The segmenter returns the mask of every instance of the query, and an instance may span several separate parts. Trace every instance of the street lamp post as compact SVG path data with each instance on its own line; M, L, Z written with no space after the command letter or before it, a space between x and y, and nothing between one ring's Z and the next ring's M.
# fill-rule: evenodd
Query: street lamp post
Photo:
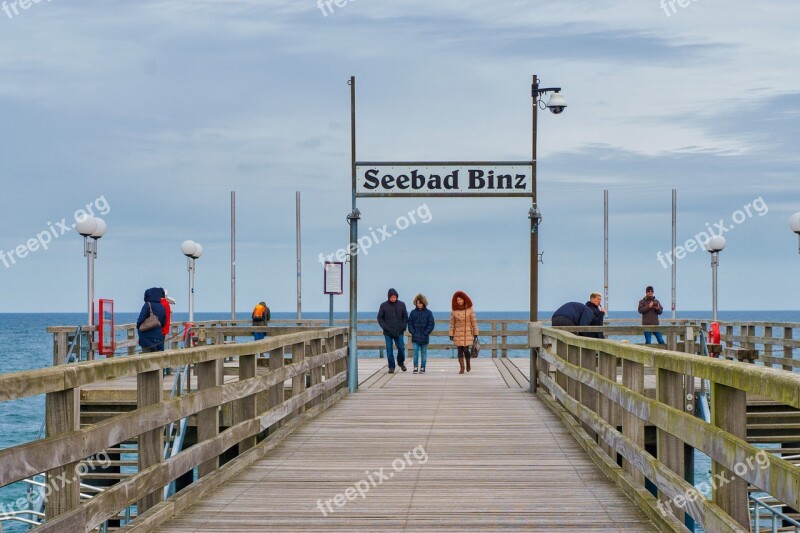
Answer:
M715 323L717 320L717 269L719 262L719 253L725 248L726 242L725 238L720 235L714 236L705 243L705 248L711 255L712 279L712 319Z
M75 227L79 233L84 237L84 256L87 257L87 326L94 326L93 302L94 300L94 260L97 256L97 242L105 233L107 229L106 223L102 219L86 215L78 220Z
M538 265L539 261L538 240L538 229L543 217L537 203L537 130L538 108L548 109L554 114L561 114L567 106L566 101L561 93L561 87L540 88L538 76L533 74L532 81L531 94L533 102L532 109L532 205L529 211L529 217L531 221L530 256L531 279L530 284L530 322L538 321ZM542 98L548 93L552 93L548 102L545 104Z
M798 253L800 253L800 211L790 217L790 226L792 231L798 235Z
M194 322L194 285L195 261L202 255L203 250L201 245L191 240L186 240L181 245L181 251L187 258L187 269L189 273L189 322Z

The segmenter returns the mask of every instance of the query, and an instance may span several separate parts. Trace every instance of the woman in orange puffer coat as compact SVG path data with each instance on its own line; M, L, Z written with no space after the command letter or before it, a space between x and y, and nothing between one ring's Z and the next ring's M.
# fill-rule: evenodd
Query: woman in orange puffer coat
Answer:
M462 291L456 291L452 298L449 334L451 340L456 345L458 352L458 357L460 368L460 374L464 374L465 366L468 373L471 370L470 359L470 348L473 344L474 338L478 336L478 330L476 318L471 299Z

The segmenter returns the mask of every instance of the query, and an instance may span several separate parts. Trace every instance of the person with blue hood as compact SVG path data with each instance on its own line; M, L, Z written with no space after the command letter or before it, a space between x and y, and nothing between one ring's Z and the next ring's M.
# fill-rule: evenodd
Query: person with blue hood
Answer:
M398 300L398 294L396 290L392 288L388 290L388 300L382 303L377 316L377 320L383 331L386 345L389 373L394 373L395 369L395 359L393 354L392 343L397 347L397 364L404 372L408 370L404 364L405 358L404 335L408 322L408 314L404 302Z
M166 324L167 318L165 309L161 302L163 289L155 287L146 290L144 294L144 304L137 320L136 325L139 336L139 343L142 353L149 353L163 350L163 345L165 337L162 331L162 325ZM158 319L159 323L157 327L147 328L144 332L141 328L151 313Z
M579 302L568 302L555 311L552 316L551 323L552 327L567 326L590 326L595 319L595 315L589 307ZM589 336L589 333L579 333L580 336Z

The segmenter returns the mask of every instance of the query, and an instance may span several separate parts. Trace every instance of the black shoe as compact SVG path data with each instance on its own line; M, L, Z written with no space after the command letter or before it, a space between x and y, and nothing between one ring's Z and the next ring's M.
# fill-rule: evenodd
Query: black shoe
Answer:
M425 368L423 367L421 368L419 373L425 373Z
M388 374L389 372L390 374L395 372L395 369L393 368L389 368L388 370Z
M403 363L399 364L399 365L403 372L406 372L407 370L406 366Z
M419 373L419 371L417 367L414 367L412 374L413 373Z

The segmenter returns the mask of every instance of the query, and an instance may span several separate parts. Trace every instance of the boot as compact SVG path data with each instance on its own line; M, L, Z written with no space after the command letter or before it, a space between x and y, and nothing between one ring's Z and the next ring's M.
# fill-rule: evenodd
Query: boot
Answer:
M470 360L470 356L469 355L465 357L466 369L467 372L470 372L471 368Z
M463 357L459 357L458 359L460 367L460 371L459 374L463 374L465 370L465 366L464 359Z

